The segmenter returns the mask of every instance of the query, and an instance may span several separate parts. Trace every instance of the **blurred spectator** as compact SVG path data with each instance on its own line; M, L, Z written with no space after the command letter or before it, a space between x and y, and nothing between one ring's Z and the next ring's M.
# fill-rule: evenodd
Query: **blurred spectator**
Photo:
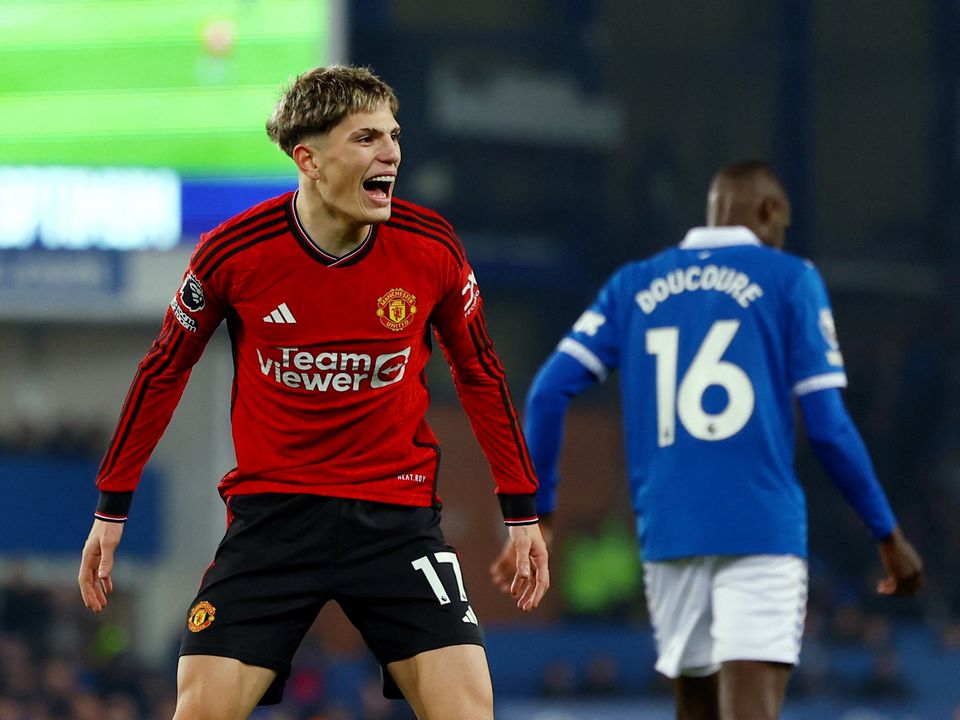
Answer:
M585 671L585 677L581 692L582 695L590 697L607 696L617 696L623 694L624 687L616 659L607 655L597 655L588 660Z
M554 658L544 668L539 687L539 694L544 697L551 698L571 697L577 693L577 677L575 669L570 661L564 658Z
M913 693L910 684L901 672L899 656L895 648L889 646L874 652L874 663L870 672L864 680L860 688L860 695L866 699L905 700L910 698Z

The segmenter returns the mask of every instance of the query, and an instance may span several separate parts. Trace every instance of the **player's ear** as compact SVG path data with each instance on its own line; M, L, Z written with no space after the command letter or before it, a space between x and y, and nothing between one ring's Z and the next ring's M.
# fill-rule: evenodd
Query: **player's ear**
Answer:
M764 197L762 200L758 209L758 216L761 223L765 225L770 223L777 210L777 203L772 197Z
M292 152L292 157L300 172L312 179L317 179L319 175L319 166L316 160L315 153L306 143L299 143L294 148Z

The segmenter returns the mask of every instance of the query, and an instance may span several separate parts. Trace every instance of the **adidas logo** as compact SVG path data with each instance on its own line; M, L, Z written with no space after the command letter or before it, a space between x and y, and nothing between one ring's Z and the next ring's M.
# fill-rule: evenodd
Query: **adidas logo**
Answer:
M267 323L290 324L295 324L297 321L288 307L286 303L282 303L269 314L263 317L263 321Z

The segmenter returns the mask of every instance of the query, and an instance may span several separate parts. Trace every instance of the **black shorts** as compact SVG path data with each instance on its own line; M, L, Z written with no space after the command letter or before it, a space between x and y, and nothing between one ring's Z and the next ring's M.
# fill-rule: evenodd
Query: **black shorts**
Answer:
M458 644L483 644L479 625L467 599L455 550L442 539L439 508L422 508L308 495L261 494L230 497L227 508L232 519L188 613L180 654L224 656L277 671L277 678L260 701L261 705L279 703L295 652L326 601L336 600L383 668L385 697L403 697L386 670L387 663L408 658L425 651Z

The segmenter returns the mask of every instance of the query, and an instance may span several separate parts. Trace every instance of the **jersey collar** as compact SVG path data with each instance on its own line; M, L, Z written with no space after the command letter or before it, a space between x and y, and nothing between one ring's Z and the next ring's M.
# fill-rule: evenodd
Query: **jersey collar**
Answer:
M293 193L287 207L288 221L293 231L293 235L304 250L315 260L329 267L340 267L347 266L357 263L367 255L372 248L376 238L378 225L372 223L363 242L356 248L344 256L338 257L325 252L313 243L300 221L296 208L296 198L299 190Z
M762 245L758 237L748 228L744 226L725 226L721 227L696 227L689 230L679 246L682 249L697 249L716 248L741 245Z

